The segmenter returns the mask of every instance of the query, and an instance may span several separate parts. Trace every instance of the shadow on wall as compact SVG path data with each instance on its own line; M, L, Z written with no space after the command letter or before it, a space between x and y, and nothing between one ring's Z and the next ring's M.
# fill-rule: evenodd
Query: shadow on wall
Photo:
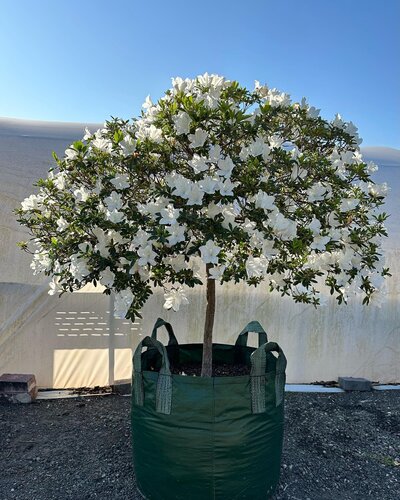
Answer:
M15 284L0 284L0 372L35 373L39 387L59 388L108 385L119 379L130 378L132 350L141 334L141 323L114 319L110 312L111 298L100 293L82 293L66 294L60 298L46 294L49 287Z

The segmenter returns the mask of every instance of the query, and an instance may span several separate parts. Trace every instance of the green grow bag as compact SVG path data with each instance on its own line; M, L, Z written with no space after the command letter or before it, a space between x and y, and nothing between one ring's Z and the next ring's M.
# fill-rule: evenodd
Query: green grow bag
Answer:
M170 324L158 318L151 337L144 338L137 347L133 359L132 410L132 437L134 466L138 489L145 498L151 500L265 500L272 496L279 479L283 435L285 374L286 358L277 343L267 342L266 334L258 322L252 322L241 332L235 345L213 344L213 363L245 363L252 367L249 375L205 378L170 374L170 363L202 362L202 344L179 345ZM157 328L166 325L170 340L166 347L157 340ZM258 349L246 346L249 332L258 332L259 344ZM143 347L149 348L142 354Z

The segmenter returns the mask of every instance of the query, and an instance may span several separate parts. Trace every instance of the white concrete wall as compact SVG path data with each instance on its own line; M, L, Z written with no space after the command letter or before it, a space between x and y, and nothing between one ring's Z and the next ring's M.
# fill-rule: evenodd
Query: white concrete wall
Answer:
M61 151L74 140L82 135L84 124L53 124L0 119L0 372L34 373L41 387L73 387L106 385L116 379L129 378L131 371L131 351L143 336L150 333L155 320L159 315L170 320L180 342L201 342L205 307L204 291L198 288L191 293L191 304L177 313L164 311L162 292L156 291L144 308L142 321L134 325L109 317L110 299L92 289L58 298L48 296L45 277L31 275L29 257L15 247L17 241L26 239L26 231L16 223L12 210L32 191L32 184L39 176L45 176L51 161L51 150ZM354 302L347 306L338 306L331 300L326 307L317 309L269 294L260 287L256 289L231 284L217 287L217 308L215 326L215 341L233 343L237 335L249 320L258 320L263 324L270 338L282 346L288 358L288 382L297 383L336 379L340 376L363 376L382 383L400 382L400 303L399 290L400 226L398 216L400 212L400 151L387 148L367 148L364 153L383 167L375 178L380 182L387 181L392 188L386 210L393 215L388 222L390 237L385 245L393 277L388 281L389 293L387 302L380 308L362 306Z

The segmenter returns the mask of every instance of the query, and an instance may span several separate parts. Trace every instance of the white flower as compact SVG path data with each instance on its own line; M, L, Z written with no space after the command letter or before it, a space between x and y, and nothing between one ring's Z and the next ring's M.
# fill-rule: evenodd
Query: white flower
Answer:
M230 178L232 171L235 166L232 160L228 155L226 158L218 160L218 170L217 172L221 177Z
M145 101L142 105L142 108L146 110L151 109L149 108L153 107L153 103L151 99L150 95L147 95Z
M154 201L150 201L146 204L138 204L138 211L142 214L154 216L159 213L161 212L161 210L167 206L169 201L167 198L163 197L159 197Z
M115 278L115 274L111 271L109 267L107 267L107 268L100 272L100 283L105 286L109 288L113 286Z
M172 289L168 292L164 294L165 302L163 307L168 310L172 309L177 312L182 304L188 304L189 302L184 290L185 289L181 286L176 289Z
M205 245L201 246L199 249L201 253L201 257L204 263L209 263L218 264L218 255L222 249L223 248L216 246L213 240L208 240Z
M248 153L253 156L255 157L260 156L262 156L265 161L268 159L270 151L270 147L265 142L262 137L257 137L256 140L251 143L248 147Z
M167 185L173 189L173 193L175 196L179 196L186 199L190 196L191 191L192 187L192 181L180 174L172 173L174 174L166 176L166 181Z
M188 134L190 130L190 124L191 122L190 117L186 112L182 111L180 111L177 115L173 117L173 120L177 134L178 135L184 134Z
M109 139L97 136L96 139L92 140L91 145L104 152L110 153L112 150L112 143Z
M62 217L60 217L56 222L58 230L62 231L66 229L68 226L69 225L67 221Z
M49 295L54 295L59 293L63 291L63 288L59 282L59 277L57 276L55 276L49 284L50 289L48 292Z
M232 228L236 227L238 225L235 220L238 214L233 205L224 205L220 208L222 208L222 214L224 218L222 225L225 229L230 229L230 225Z
M107 220L114 223L119 223L124 219L125 215L124 213L116 210L106 210L105 215Z
M74 279L80 281L85 277L90 274L90 272L84 259L79 256L78 254L75 254L71 256L70 270L69 268L69 270Z
M74 160L78 155L78 151L75 150L72 144L70 147L65 150L65 156L67 161Z
M21 206L24 211L38 209L41 203L42 199L40 196L32 194L21 202Z
M188 162L195 172L196 173L202 172L208 169L209 168L207 162L206 164L207 159L197 154L194 154L192 159Z
M233 190L234 187L236 187L237 183L233 183L230 179L226 179L224 182L220 181L218 185L218 188L222 196L232 196L234 195Z
M94 247L94 251L96 252L98 251L102 257L108 257L109 255L109 250L107 247L110 243L110 239L107 233L105 233L103 229L99 227L95 227L92 231L98 242L96 243Z
M150 237L150 236L147 232L142 229L139 229L132 240L129 250L131 251L138 247L146 245Z
M213 194L217 189L218 183L219 181L209 176L205 176L204 179L203 179L199 181L199 185L201 189L204 193Z
M213 266L209 271L209 278L212 279L219 280L222 276L226 268L226 266L224 265L216 265L218 266Z
M60 172L56 174L53 173L55 172L50 172L48 176L48 178L52 180L54 184L57 189L61 190L65 189L66 183L67 178L65 173L64 172Z
M389 188L386 182L385 183L379 184L370 183L369 185L369 189L368 190L371 195L375 196L382 197L386 196L389 191Z
M280 212L277 212L272 218L270 223L276 234L285 240L291 240L295 238L297 233L297 227L296 222L290 219L285 218ZM266 222L263 223L265 226Z
M139 257L138 264L141 266L145 266L149 264L151 265L155 265L156 264L155 257L157 256L156 252L153 251L151 243L147 245L139 248L137 252L140 258Z
M133 154L136 150L136 142L128 133L124 138L124 140L120 142L120 146L125 156L128 156Z
M312 243L311 242L310 248L313 249L321 251L325 250L326 246L326 244L330 241L330 237L328 236L315 236Z
M221 147L217 144L215 145L211 145L210 149L209 150L209 161L213 162L217 162L222 158L221 154L222 155Z
M281 137L277 135L274 135L269 138L269 144L271 149L276 148L281 148L282 145L284 141Z
M187 227L176 224L174 224L168 228L169 235L167 239L169 245L174 245L180 242L185 241L185 232L186 228Z
M85 202L91 194L89 190L88 190L83 186L79 188L74 190L73 193L75 197L77 202Z
M110 211L118 210L122 207L123 203L122 200L122 196L121 194L116 192L117 191L113 191L109 196L104 199L104 202L107 207Z
M178 256L168 257L164 260L166 264L171 266L175 272L179 272L187 267L187 266L184 255L176 255Z
M266 99L272 107L282 106L286 106L290 105L291 101L290 99L290 95L285 93L282 93L278 90L274 88L269 90Z
M123 290L115 294L114 307L114 317L120 319L124 319L133 301L134 296L130 289L126 289L128 290Z
M319 220L314 217L311 222L307 227L312 231L314 235L319 235L320 230L321 228L321 224Z
M196 148L201 147L203 146L208 137L208 136L207 132L199 128L195 130L195 134L190 134L188 137L190 141L191 141L189 146L192 148Z
M156 143L161 143L163 139L162 130L161 130L157 128L152 124L148 126L144 123L140 123L139 128L137 132L137 136L139 140L144 140L148 139Z
M249 279L253 277L264 277L267 273L268 263L268 259L263 255L259 256L261 257L257 257L249 256L246 262L246 272Z
M275 196L271 195L266 195L268 194L260 190L254 197L253 200L255 203L255 207L257 208L261 208L265 210L274 210L275 208Z
M168 206L160 211L161 217L159 223L163 225L170 225L177 224L177 217L178 219L180 213L180 209L175 209L173 205L169 204Z
M354 198L346 198L342 200L340 206L340 211L342 212L346 212L355 209L359 203L359 200L358 200Z
M329 185L325 185L320 182L318 182L314 184L314 185L307 189L307 191L308 201L311 202L323 200L324 198L328 198L331 194L332 190L330 186Z
M30 267L33 271L34 276L35 275L41 272L51 270L52 262L47 252L36 251L34 255Z
M116 189L126 189L130 187L129 176L128 174L122 174L118 175L110 181Z
M202 200L204 196L204 192L203 192L198 184L194 183L192 183L189 195L187 199L187 205L191 206L194 205L200 205L202 204Z

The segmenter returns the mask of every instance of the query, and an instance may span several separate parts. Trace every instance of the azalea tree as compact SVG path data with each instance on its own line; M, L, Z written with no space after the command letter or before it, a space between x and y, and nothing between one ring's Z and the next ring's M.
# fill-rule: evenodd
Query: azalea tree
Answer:
M82 140L72 143L62 159L54 155L56 166L46 178L37 181L38 193L25 198L18 212L20 223L28 227L32 236L31 241L19 243L23 249L33 254L32 269L52 277L49 294L61 294L79 289L88 283L103 284L105 294L115 293L115 316L134 320L155 288L163 287L165 295L165 308L177 311L181 305L187 303L186 290L206 283L207 293L202 376L210 376L212 367L212 335L215 307L215 282L243 282L254 286L263 285L266 292L291 296L295 301L318 306L325 288L340 302L346 302L351 291L362 293L364 304L379 294L379 287L388 270L383 263L381 243L386 215L380 211L387 189L386 185L376 185L370 177L377 167L364 161L359 149L360 140L355 126L338 115L330 122L319 117L319 111L305 102L292 103L289 95L256 83L252 91L219 76L206 74L193 79L172 79L172 86L156 104L147 97L140 117L131 121L112 119L94 134L86 130Z

